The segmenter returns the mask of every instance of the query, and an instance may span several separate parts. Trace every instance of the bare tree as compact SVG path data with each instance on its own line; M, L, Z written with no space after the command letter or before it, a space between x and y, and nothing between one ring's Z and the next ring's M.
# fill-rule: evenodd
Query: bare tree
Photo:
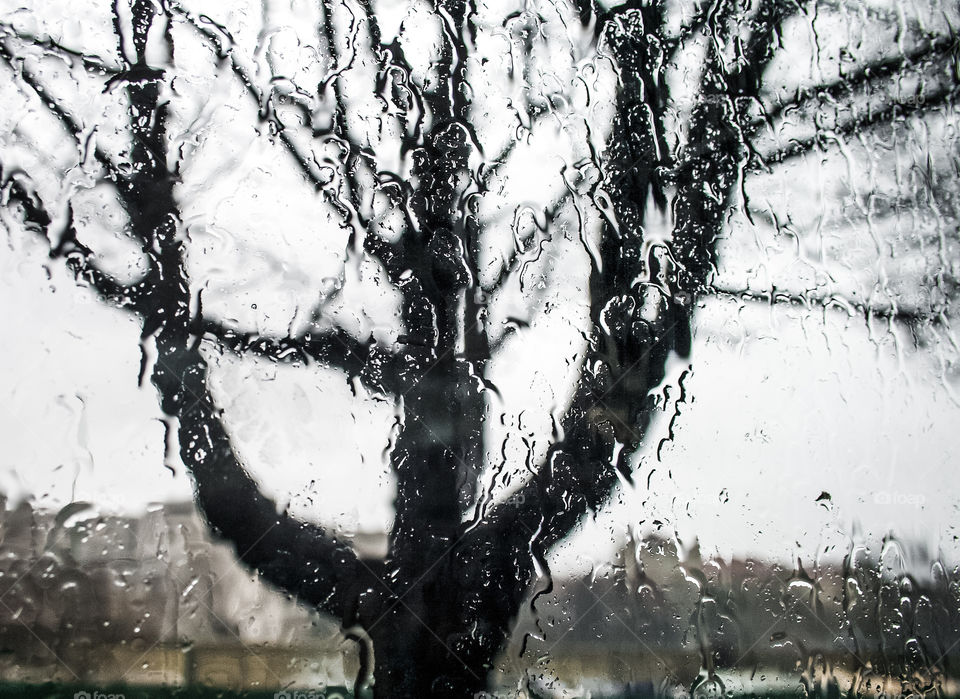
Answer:
M137 317L142 326L143 379L152 382L207 521L263 579L341 620L344 628L372 640L372 673L377 697L467 696L486 687L486 676L534 582L550 587L545 555L589 513L603 507L621 480L631 481L631 464L656 407L650 392L664 382L668 358L690 353L692 317L702 296L714 293L754 296L756 291L717 287L718 244L731 211L746 208L744 181L797 159L819 155L849 137L951 110L957 91L956 37L948 22L904 25L899 45L818 83L791 86L769 76L786 32L821 13L856 14L863 23L904 21L871 9L787 0L687 4L635 0L610 8L584 0L537 9L524 4L499 19L511 55L496 70L520 91L508 117L494 112L471 81L484 67L479 46L492 10L453 0L424 4L391 42L382 37L379 6L366 0L326 0L316 5L316 60L324 75L312 94L278 71L261 80L227 27L175 0L115 0L110 10L113 42L97 54L40 30L16 13L0 25L0 55L6 80L74 142L72 155L46 154L44 141L24 127L3 135L3 204L24 225L50 241L50 258L61 260L106 303ZM207 61L256 108L260 124L347 236L345 258L372 262L401 302L395 340L378 340L324 318L326 300L313 309L310 323L285 335L257 333L205 310L204 295L187 273L190 248L178 189L191 152L189 132L172 134L169 125L178 90L175 52L193 46L189 61ZM386 559L364 559L329 530L280 511L245 468L209 386L209 360L218 350L290 365L321 363L399 404L402 418L389 456L398 487ZM548 282L580 286L587 311L572 391L543 458L511 498L492 500L477 480L488 452L483 425L490 397L499 390L486 376L492 356L511 350L514 335L491 324L492 308L537 260L547 233L575 242L587 260L582 279L561 269ZM536 224L517 236L511 253L491 262L488 239L499 225L481 204L496 197L501 171L522 160L523 142L537 125L553 119L577 90L602 101L610 120L596 137L588 120L578 121L580 155L562 168L563 191L528 215ZM70 191L47 195L36 182L42 168L112 184L143 260L141 273L127 280L107 270L78 231ZM539 52L559 43L573 64L570 84L532 92ZM64 75L115 99L116 123L96 124L83 116L83 95L63 90ZM861 311L935 323L939 310L854 305ZM485 128L498 120L518 121L513 138L499 141ZM613 79L609 94L589 85L604 65ZM668 236L651 236L653 218L668 220ZM904 71L912 71L917 90L902 98ZM770 289L768 300L790 298Z

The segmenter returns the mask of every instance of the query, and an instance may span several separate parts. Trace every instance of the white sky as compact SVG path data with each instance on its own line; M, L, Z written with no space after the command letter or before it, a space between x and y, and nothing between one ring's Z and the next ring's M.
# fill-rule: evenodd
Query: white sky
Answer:
M560 569L605 559L603 541L621 539L629 527L659 519L666 524L660 535L678 534L686 544L696 535L706 551L726 556L745 552L786 560L797 554L813 558L825 545L843 548L856 523L865 541L876 545L887 532L941 546L950 559L956 554L958 493L955 487L956 456L960 451L960 411L926 354L899 359L892 338L880 331L872 341L862 321L833 312L823 316L775 307L709 301L699 317L691 375L673 443L665 447L659 463L648 449L636 473L637 490L622 492L615 504L556 558ZM15 239L12 246L0 246L0 311L10 331L0 353L0 391L9 398L0 407L4 446L0 458L0 488L14 498L30 497L36 506L55 508L73 499L91 500L107 510L136 513L155 501L188 499L191 487L181 466L173 474L163 466L161 425L153 389L136 387L139 356L136 324L123 313L97 305L54 264L52 283L45 281L40 250ZM369 400L353 400L344 381L333 372L269 368L237 362L217 373L218 396L233 396L227 412L245 458L274 493L295 492L300 510L332 517L349 528L375 529L390 521L390 483L381 458L391 411ZM667 433L662 420L651 432L651 448ZM815 502L822 490L831 493L832 507ZM888 493L899 506L881 504Z

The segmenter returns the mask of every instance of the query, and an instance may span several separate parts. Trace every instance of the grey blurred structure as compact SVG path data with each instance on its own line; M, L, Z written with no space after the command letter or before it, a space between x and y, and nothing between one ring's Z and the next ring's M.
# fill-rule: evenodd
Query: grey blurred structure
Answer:
M598 569L590 578L555 579L519 620L512 643L500 658L496 682L503 691L534 691L545 696L622 695L624 688L667 696L725 687L741 691L803 688L869 696L937 690L956 695L960 647L960 575L923 548L890 541L878 557L854 548L840 561L820 563L812 570L757 560L704 560L695 543L683 552L672 539L631 540L612 565ZM0 682L82 682L188 686L197 684L234 689L352 686L360 671L358 648L332 620L302 606L247 572L229 546L212 538L192 502L157 506L138 518L103 514L87 503L73 503L55 513L34 509L27 501L8 508L4 499L0 508ZM385 535L355 535L353 546L372 552L383 548Z
M343 638L338 626L266 585L238 564L233 550L212 538L192 503L157 506L139 519L100 514L90 505L75 502L54 513L36 510L26 501L8 510L4 499L0 519L0 682L41 682L46 681L182 685L199 684L238 689L351 684L357 672L355 645Z
M518 673L539 694L570 696L665 696L721 696L727 692L765 695L780 691L810 696L957 696L960 692L960 568L950 567L922 545L888 539L878 555L858 546L811 566L798 561L791 565L753 559L718 560L702 557L696 541L681 552L675 540L655 537L630 541L614 562L582 578L555 581L521 618L509 655L527 658L502 674L502 684L516 685Z

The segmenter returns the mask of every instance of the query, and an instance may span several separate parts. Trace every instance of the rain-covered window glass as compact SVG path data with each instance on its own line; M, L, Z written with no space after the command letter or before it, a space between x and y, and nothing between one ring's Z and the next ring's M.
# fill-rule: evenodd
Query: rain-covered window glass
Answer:
M4 696L498 697L960 696L960 337L955 323L960 284L959 7L948 0L396 0L1 0L0 8L0 693Z

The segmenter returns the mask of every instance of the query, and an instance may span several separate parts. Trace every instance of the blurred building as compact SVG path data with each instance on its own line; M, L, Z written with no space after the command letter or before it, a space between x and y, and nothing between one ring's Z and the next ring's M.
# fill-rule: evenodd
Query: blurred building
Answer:
M593 696L623 696L624 687L663 694L720 680L740 691L821 684L846 692L859 681L895 694L954 685L960 669L960 575L923 550L911 551L909 566L891 545L877 559L855 550L837 562L820 562L814 570L751 559L704 560L696 546L681 553L673 541L654 537L629 543L613 562L588 577L540 581L534 601L521 616L494 682L509 688L528 681L546 695L585 686ZM345 638L337 624L266 585L241 564L229 546L214 539L192 503L157 506L138 518L104 515L87 503L72 503L56 513L34 510L27 501L9 508L0 499L0 682L65 682L204 685L238 689L293 687L351 686L359 671L357 647ZM383 552L386 535L363 535L354 544L366 552Z
M656 538L630 542L613 562L580 579L554 580L520 621L506 657L529 658L533 667L516 659L503 675L502 684L515 685L517 675L524 674L542 691L582 686L594 696L623 696L624 687L637 687L639 697L704 687L703 695L806 690L839 696L853 690L852 696L905 695L936 691L952 697L960 692L960 569L950 569L921 547L912 547L907 557L898 545L886 545L878 558L856 549L836 561L823 561L807 571L799 561L792 566L752 559L704 560L696 544L681 555L674 541Z
M34 510L27 501L10 508L0 499L0 681L120 682L181 685L195 682L233 688L340 685L352 684L357 671L356 648L342 636L337 625L266 585L237 561L232 548L213 539L192 503L157 506L138 518L104 515L88 504L74 502L55 513Z

